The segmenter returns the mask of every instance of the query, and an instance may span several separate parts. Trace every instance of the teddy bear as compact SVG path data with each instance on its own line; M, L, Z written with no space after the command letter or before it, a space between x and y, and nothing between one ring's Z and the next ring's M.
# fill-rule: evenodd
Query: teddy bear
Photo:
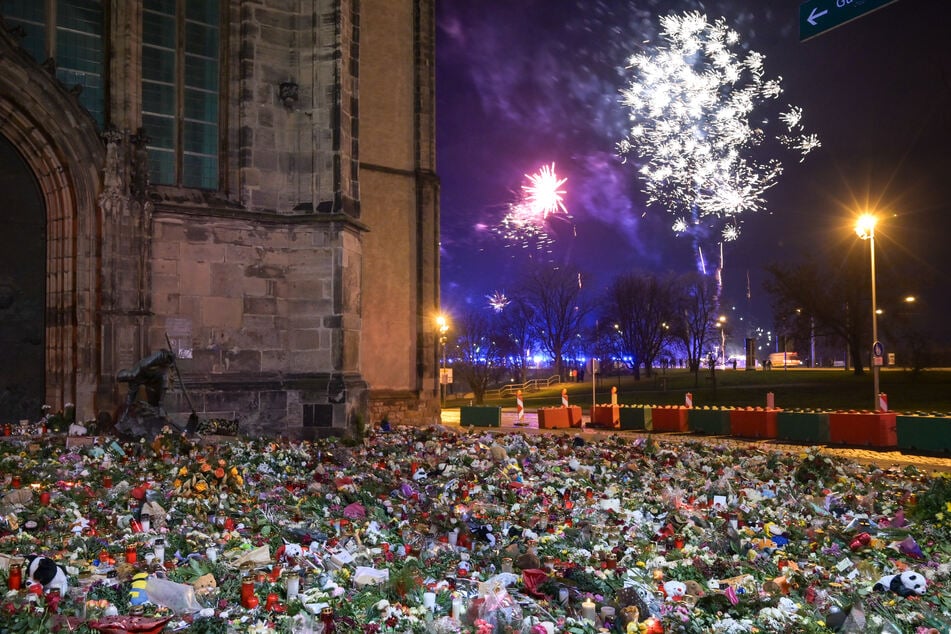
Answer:
M685 583L677 580L671 580L663 583L663 591L668 601L679 601L683 599L687 592L687 587Z
M886 575L874 584L872 590L878 592L886 592L890 591L895 593L902 597L908 597L914 595L923 595L927 588L927 581L924 576L911 570L907 570L899 574Z

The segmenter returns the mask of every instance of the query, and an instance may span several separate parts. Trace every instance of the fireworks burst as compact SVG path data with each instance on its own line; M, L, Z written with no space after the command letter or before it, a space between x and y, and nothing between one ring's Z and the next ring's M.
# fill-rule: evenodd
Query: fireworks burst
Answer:
M748 154L767 140L766 121L751 122L754 112L763 103L776 100L781 93L780 79L764 79L764 57L756 52L738 52L740 36L721 19L711 24L699 12L661 18L661 36L667 43L650 54L636 54L629 59L634 78L622 94L622 103L628 108L631 125L628 137L618 145L622 154L634 153L644 161L640 170L648 205L660 205L675 217L674 232L692 232L696 241L710 232L719 233L722 240L735 240L739 234L741 213L762 209L764 192L775 184L783 169L778 159L759 161ZM821 144L815 135L803 133L801 108L790 107L776 118L786 129L774 138L803 157Z
M485 297L489 300L489 306L497 313L501 313L503 310L510 302L509 298L505 295L504 291L500 291L496 290L493 294Z
M567 213L563 198L566 191L561 188L568 178L559 178L556 173L554 163L544 166L536 173L531 175L525 174L530 184L521 186L525 196L524 201L532 210L543 218L547 218L550 214L560 212Z
M555 164L545 165L535 174L525 174L526 183L521 186L521 194L517 200L509 205L508 211L502 220L497 232L511 244L519 244L524 248L532 248L549 252L553 241L547 229L547 224L552 216L570 219L564 201L566 191L561 187L567 182L567 178L560 178L555 171Z

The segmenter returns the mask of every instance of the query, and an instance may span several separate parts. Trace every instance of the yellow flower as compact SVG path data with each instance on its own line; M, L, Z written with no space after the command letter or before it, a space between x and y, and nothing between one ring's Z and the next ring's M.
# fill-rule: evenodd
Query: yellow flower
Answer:
M208 487L207 483L203 481L199 481L195 483L194 487L195 491L199 492L200 493L207 491Z
M950 513L951 513L951 501L947 501L949 502L946 502L946 511Z
M179 479L177 479L173 481L173 487L177 489L182 487L182 481Z
M183 466L179 469L178 473L179 477L183 477L187 475L188 471L187 467Z

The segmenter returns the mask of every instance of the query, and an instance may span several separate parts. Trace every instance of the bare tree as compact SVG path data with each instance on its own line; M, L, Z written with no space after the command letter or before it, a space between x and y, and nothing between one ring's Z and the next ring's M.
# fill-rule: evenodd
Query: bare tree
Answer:
M631 358L630 366L636 379L640 380L640 367L643 362L648 378L652 375L654 361L669 341L671 334L669 326L676 316L676 285L672 277L652 274L632 273L619 276L609 287L605 298L603 318L614 326L614 339L622 359Z
M571 346L575 345L583 330L584 321L591 309L585 301L582 292L581 275L557 268L549 268L539 265L526 271L525 282L520 290L520 295L533 312L532 331L534 340L554 359L556 373L564 377L564 358Z
M527 379L526 372L528 364L528 352L532 346L532 334L533 311L524 299L516 298L503 308L497 321L499 335L497 339L501 353L505 355L509 365L518 377L518 383L524 383Z
M703 354L707 347L713 333L716 313L718 309L718 299L716 282L713 278L696 273L680 276L677 282L679 289L676 317L672 322L671 334L683 347L687 355L688 366L695 376L695 385L699 384L699 372L701 368Z
M846 265L834 266L828 263L821 265L811 262L794 266L772 264L766 267L768 275L765 285L767 292L772 296L774 314L778 323L788 324L789 329L803 331L806 327L802 320L812 320L820 334L832 334L848 344L855 375L863 375L862 350L867 347L862 345L866 332L867 312L863 307L863 294L868 282L859 267Z
M457 330L458 336L456 343L458 360L455 365L455 369L461 379L468 383L473 392L475 403L483 404L486 391L490 385L499 381L506 371L505 359L501 348L497 343L497 331L491 319L486 313L472 310L461 316Z

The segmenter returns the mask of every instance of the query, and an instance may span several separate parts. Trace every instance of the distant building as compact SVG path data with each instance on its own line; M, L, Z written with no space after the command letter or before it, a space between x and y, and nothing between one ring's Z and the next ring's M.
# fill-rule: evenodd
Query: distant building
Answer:
M435 316L439 306L438 195L434 148L434 0L48 0L41 2L1 1L0 41L0 204L4 221L0 249L0 420L39 416L39 405L75 403L80 420L113 414L125 396L115 374L172 341L193 405L202 418L237 419L243 433L308 437L341 432L359 421L432 421L438 410ZM192 407L173 386L168 409L186 417Z

